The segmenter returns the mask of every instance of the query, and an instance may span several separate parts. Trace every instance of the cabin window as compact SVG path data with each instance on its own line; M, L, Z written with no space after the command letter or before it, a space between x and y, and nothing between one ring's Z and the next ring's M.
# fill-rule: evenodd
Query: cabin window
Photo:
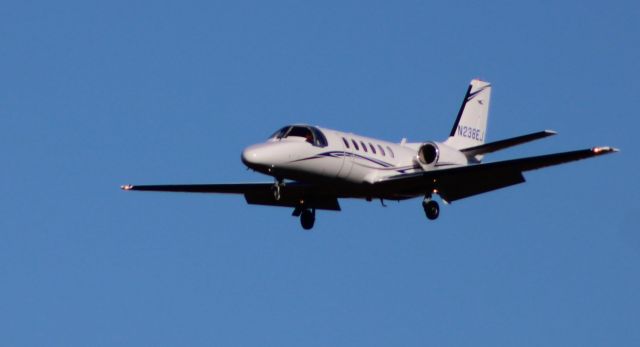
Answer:
M376 150L374 146L372 145L374 144L369 143L370 148L373 154L376 154Z
M352 139L352 143L353 143L355 149L358 150L359 150L359 147L356 141Z
M368 151L366 144L362 141L360 142L362 146L362 147L365 152L369 152Z
M382 146L378 144L379 145L377 145L380 152L384 157L386 155L384 150Z
M347 149L350 148L349 142L343 137L342 139L344 143L344 144Z
M389 153L392 158L396 158L395 157L394 153L390 146L388 146L386 147Z

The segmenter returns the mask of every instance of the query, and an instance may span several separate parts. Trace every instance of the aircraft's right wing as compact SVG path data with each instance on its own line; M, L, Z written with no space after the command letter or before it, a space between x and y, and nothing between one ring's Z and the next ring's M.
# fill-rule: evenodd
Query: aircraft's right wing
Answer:
M282 189L281 199L275 200L273 191L274 183L246 183L224 184L189 184L167 185L122 185L122 190L141 191L166 192L202 193L243 194L248 204L251 204L290 207L298 207L302 205L312 208L330 210L341 210L336 196L332 194L324 186L313 185L296 182L287 182Z
M273 183L239 183L237 184L188 184L166 185L124 185L120 187L124 190L166 192L201 193L215 193L242 194L255 192L268 191L273 185Z
M374 184L380 189L388 192L392 191L400 193L404 192L408 194L419 192L424 193L436 191L445 201L450 202L489 191L525 182L523 172L611 153L618 150L610 147L594 147L596 148L561 153L496 162L470 165L393 176Z

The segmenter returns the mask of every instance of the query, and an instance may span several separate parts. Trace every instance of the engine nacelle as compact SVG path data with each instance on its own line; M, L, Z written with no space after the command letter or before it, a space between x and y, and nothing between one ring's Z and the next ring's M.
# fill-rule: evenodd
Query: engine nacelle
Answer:
M460 151L454 148L441 143L433 142L428 142L421 145L415 160L421 166L423 170L428 170L437 166L450 165L463 165L468 163L468 158Z

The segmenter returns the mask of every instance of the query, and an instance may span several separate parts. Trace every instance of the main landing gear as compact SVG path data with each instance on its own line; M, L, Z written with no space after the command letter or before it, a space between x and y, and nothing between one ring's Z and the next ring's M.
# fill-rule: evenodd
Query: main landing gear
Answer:
M309 230L313 228L315 221L315 212L316 212L315 208L306 208L302 206L298 206L294 211L292 215L296 217L300 217L301 226L306 230Z
M313 228L315 221L315 209L306 209L301 213L300 218L301 225L305 230L309 230Z
M434 220L438 218L439 214L439 209L440 211L439 205L436 201L432 200L430 195L424 197L422 204L426 217L430 220Z
M315 223L315 208L304 207L304 202L301 201L299 206L296 207L292 215L295 217L300 217L300 222L303 229L308 230L312 229ZM276 201L280 201L282 197L282 191L285 185L284 180L276 178L274 184L271 188L274 200Z

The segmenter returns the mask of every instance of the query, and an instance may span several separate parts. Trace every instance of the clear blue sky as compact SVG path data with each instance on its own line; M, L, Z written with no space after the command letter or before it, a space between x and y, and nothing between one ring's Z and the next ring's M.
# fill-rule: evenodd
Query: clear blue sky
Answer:
M640 261L638 157L640 50L640 6L637 1L470 1L464 2L388 1L236 1L224 3L213 1L13 1L4 3L0 12L0 295L0 346L550 346L640 346ZM261 141L284 123L305 122L396 141L442 139L448 134L469 79L481 77L494 84L488 139L493 140L545 129L558 130L556 137L488 157L493 160L606 145L622 148L619 154L529 173L525 184L443 206L439 221L427 222L418 199L382 207L376 202L344 201L342 213L320 212L314 232L303 232L289 209L247 206L241 197L168 194L124 193L120 184L261 181L269 179L246 170L238 159L244 146Z

